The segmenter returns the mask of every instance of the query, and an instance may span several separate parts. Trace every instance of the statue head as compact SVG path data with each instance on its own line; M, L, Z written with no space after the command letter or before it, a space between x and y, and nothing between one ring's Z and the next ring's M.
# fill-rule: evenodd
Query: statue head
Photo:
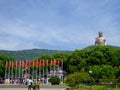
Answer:
M100 38L101 37L103 36L103 33L101 32L98 33Z

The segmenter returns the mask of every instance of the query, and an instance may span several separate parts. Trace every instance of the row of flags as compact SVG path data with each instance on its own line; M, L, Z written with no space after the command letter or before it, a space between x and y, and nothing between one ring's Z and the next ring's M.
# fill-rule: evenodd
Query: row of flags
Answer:
M46 60L42 59L44 60L32 61L26 61L28 60L24 61L6 61L5 76L5 78L12 78L10 79L17 78L26 78L26 74L28 78L29 77L31 76L33 79L42 78L46 78L47 81L49 76L50 75L54 75L54 76L56 75L56 71L62 70L63 72L63 60L54 60L56 59L52 60ZM61 77L61 81L63 81L63 75L61 75L62 79ZM54 74L51 74L51 70L52 72Z
M45 61L41 60L39 61L15 61L17 62L10 61L6 61L6 67L12 67L16 66L23 67L34 67L32 66L37 67L44 66L57 65L62 65L63 63L63 61L57 60Z

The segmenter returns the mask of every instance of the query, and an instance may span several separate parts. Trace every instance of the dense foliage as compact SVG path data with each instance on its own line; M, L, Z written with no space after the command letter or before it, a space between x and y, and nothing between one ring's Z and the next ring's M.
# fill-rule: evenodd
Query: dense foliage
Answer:
M90 48L92 49L75 50L73 53L69 54L58 53L50 55L46 54L48 55L43 55L38 59L45 59L49 60L56 59L64 60L64 69L67 73L68 75L68 79L69 77L73 78L71 80L67 79L68 83L69 81L73 83L71 85L71 83L68 84L73 86L77 84L75 78L74 73L77 72L86 72L88 75L89 70L93 71L92 72L92 74L91 74L95 84L99 83L99 84L104 81L105 83L106 81L106 83L111 81L114 82L112 81L120 82L119 80L120 76L120 66L119 68L120 62L120 50L119 48L115 48L108 46L96 46L94 47ZM73 81L74 81L75 81L74 84ZM72 76L69 76L70 75Z
M106 83L111 83L109 82L116 83L120 82L120 73L119 75L120 71L120 49L116 49L108 46L96 46L91 49L83 50L77 50L72 53L68 58L67 60L67 64L68 66L66 70L67 70L68 74L71 74L71 76L73 79L72 75L75 75L72 73L77 72L83 71L87 73L89 72L90 69L92 72L92 74L91 75L94 80L95 85L96 84L99 84L103 82ZM67 83L69 83L68 81Z
M77 50L72 53L69 57L67 61L68 66L69 64L67 71L68 73L72 73L74 72L83 70L88 71L90 68L90 66L94 66L98 65L99 66L104 65L108 65L112 67L119 67L120 61L120 49L115 49L110 47L104 46L106 47L102 46L103 47L99 46L97 47L95 47L89 50Z
M5 73L5 65L6 61L14 61L14 57L13 59L12 57L1 54L0 55L0 77L4 77Z
M107 83L111 81L115 83L116 83L120 82L120 52L120 48L115 48L108 46L95 46L90 49L76 50L72 53L67 54L69 53L58 52L54 53L56 52L50 54L46 53L43 52L41 56L40 54L38 58L34 58L39 60L41 59L48 60L50 60L49 61L54 59L59 60L57 59L62 60L64 61L63 66L64 71L66 71L68 76L66 80L66 83L68 83L68 85L74 86L80 84L78 83L83 83L86 79L84 77L84 75L87 79L87 76L85 75L89 75L89 70L93 71L91 75L95 84L99 84L103 82ZM5 68L3 64L2 64L3 62L4 64L3 59L6 60L4 56L1 57L4 58L0 60L1 64L3 65L0 65L0 70L1 70L2 67L2 71L0 71L0 76L1 75L4 76L1 73L5 71L3 69ZM80 77L84 78L84 80L80 80L77 78L82 78ZM32 56L31 53L30 55ZM89 78L88 81L89 83ZM85 72L86 74L84 74ZM25 55L25 52L24 53Z
M56 76L51 76L53 77L49 77L51 78L47 81L51 82L52 85L58 85L60 82L60 78Z
M77 86L75 87L78 87L80 83L84 83L88 81L89 80L89 76L88 73L84 72L74 72L73 74L69 74L67 77L66 81L64 82L68 83L69 86L73 87Z

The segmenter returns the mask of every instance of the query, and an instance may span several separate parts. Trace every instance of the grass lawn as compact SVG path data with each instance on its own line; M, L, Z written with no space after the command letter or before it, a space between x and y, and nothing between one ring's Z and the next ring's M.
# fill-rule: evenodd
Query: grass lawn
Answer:
M103 85L94 85L93 87L92 85L92 90L107 90L107 86ZM72 90L90 90L90 86L86 86L82 87L74 89ZM113 88L110 90L120 90L120 88Z
M115 89L111 89L114 90L120 90L120 88L113 88Z

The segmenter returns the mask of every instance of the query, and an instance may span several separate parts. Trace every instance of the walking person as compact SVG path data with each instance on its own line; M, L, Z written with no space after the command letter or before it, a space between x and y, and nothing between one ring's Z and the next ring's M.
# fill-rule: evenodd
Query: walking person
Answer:
M36 83L37 86L37 90L40 90L40 80L38 79Z
M28 90L32 90L31 89L33 83L33 80L30 78L31 79L27 79L28 89Z

